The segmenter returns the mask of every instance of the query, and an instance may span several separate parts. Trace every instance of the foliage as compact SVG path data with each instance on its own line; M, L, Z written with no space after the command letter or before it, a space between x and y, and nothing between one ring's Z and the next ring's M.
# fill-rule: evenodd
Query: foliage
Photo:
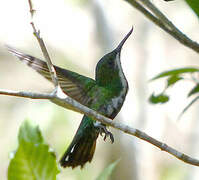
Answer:
M187 3L196 14L199 18L199 4L198 0L186 0Z
M158 95L154 95L154 93L150 96L149 100L152 104L165 103L169 101L169 96L166 95L162 93Z
M151 80L155 80L161 78L169 76L170 77L175 76L179 76L184 74L187 73L199 72L199 69L197 68L191 67L187 67L185 68L180 68L172 70L166 71L163 72L151 79Z
M180 68L162 72L150 80L153 81L162 78L167 78L167 83L165 88L163 92L158 95L155 96L154 93L150 96L149 101L154 104L161 103L165 103L169 101L169 96L165 94L166 90L170 87L174 85L181 80L185 80L186 79L185 76L187 76L187 75L192 78L189 79L195 83L194 87L190 90L187 96L190 97L193 95L198 94L199 92L199 83L195 77L194 79L194 73L195 73L199 74L199 69L195 67L188 67L184 68ZM181 115L185 113L199 98L197 95L185 108L184 108L181 114Z
M19 131L18 140L19 145L13 158L11 159L8 170L8 180L33 180L37 179L50 180L55 180L56 176L59 172L56 162L56 157L54 153L55 152L51 152L49 146L45 144L40 130L39 130L38 126L33 126L30 122L26 120L21 126Z
M38 179L49 180L56 180L56 176L59 172L58 167L58 165L56 161L56 157L55 153L50 150L49 146L45 143L40 130L38 126L36 126L32 125L30 121L26 120L27 121L24 121L20 128L18 136L18 142L19 144L14 156L11 160L8 169L8 180L34 180ZM101 172L97 179L98 180L107 180L115 168L119 161L120 160L116 160L116 161L112 163Z
M191 76L192 76L193 73L198 73L199 71L199 69L196 67L184 67L186 68L181 68L167 71L163 72L151 79L151 81L162 78L167 77L167 84L163 92L158 95L155 96L153 92L148 101L154 104L161 103L161 104L165 103L169 101L169 96L165 94L165 91L171 86L172 86L181 80L185 79L184 78L184 75L187 74ZM198 0L185 0L190 7L196 14L198 17L199 19L199 5ZM188 97L199 93L199 83L196 79L192 78L192 79L195 83L195 85L190 91L188 94ZM199 98L199 96L197 96L184 108L180 116L184 114ZM164 0L167 1L173 1L171 0Z

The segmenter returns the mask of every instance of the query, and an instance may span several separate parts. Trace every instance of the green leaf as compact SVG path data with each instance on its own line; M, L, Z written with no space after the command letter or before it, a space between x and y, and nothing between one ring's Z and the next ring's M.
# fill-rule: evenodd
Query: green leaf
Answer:
M179 75L174 75L170 77L169 77L167 81L167 87L168 87L175 84L177 82L182 79L184 78L177 76Z
M180 119L185 112L199 99L199 96L198 96L192 100L183 110L179 116L178 119Z
M199 69L197 68L193 68L189 67L191 68L180 68L172 70L166 71L163 72L151 79L151 81L161 78L168 76L179 76L181 74L188 73L199 72Z
M55 180L56 176L59 172L56 162L56 157L54 153L55 152L50 152L49 146L45 144L44 144L42 136L40 131L38 127L36 126L31 125L28 121L25 121L21 126L20 128L18 137L19 145L16 152L14 156L11 160L8 169L8 180L41 180L39 179L46 180Z
M199 84L198 84L188 93L188 97L190 97L190 96L199 92Z
M199 1L197 0L186 0L187 3L196 14L199 18Z
M120 160L119 158L118 160L117 160L112 163L107 167L103 170L97 178L96 180L108 180L108 179L112 173L116 166Z
M163 103L161 104L168 102L169 100L169 96L166 95L162 93L158 95L155 96L154 93L150 96L149 101L150 102L153 104L154 104Z
M38 126L36 126L32 125L30 121L26 120L25 120L21 126L19 131L18 138L19 144L22 141L36 143L43 143L43 138L40 131Z

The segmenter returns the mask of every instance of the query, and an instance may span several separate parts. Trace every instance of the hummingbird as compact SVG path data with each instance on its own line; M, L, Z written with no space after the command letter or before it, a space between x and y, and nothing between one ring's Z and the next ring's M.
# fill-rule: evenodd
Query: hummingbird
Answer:
M133 31L133 26L130 31L126 35L116 48L111 52L105 55L101 58L97 64L95 72L95 80L91 78L84 76L72 71L68 70L55 66L54 67L57 74L59 84L64 93L75 100L84 105L113 120L120 110L125 100L128 89L128 83L125 76L121 65L120 56L122 47ZM96 146L96 142L99 135L104 135L104 141L108 136L113 144L114 138L112 133L108 131L105 124L99 122L92 118L88 116L84 115L83 118L71 143L61 158L59 162L62 167L71 167L72 169L79 166L83 168L86 163L91 161L93 157L95 150ZM7 50L17 57L22 61L35 70L45 78L52 82L49 70L47 66L46 62L27 54L21 52L9 46Z

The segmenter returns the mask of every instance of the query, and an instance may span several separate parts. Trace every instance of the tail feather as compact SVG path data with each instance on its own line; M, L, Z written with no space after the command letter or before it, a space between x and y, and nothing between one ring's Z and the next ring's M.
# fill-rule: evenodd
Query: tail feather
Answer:
M92 159L95 151L96 143L97 138L99 133L94 127L92 123L91 124L87 123L85 127L85 124L84 124L88 117L85 116L82 121L72 142L62 157L60 161L61 166L64 167L70 167L74 168L78 166L81 166L82 169L86 163L87 162L91 162Z

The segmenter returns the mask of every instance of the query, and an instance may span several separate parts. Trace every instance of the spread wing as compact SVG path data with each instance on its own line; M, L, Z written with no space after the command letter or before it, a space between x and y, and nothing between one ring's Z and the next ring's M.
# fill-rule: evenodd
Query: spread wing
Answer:
M91 99L87 94L87 93L92 87L96 85L96 82L92 79L74 72L60 68L61 67L54 66L57 74L58 80L62 89L67 95L76 100L82 104L88 106L89 103ZM52 82L52 80L46 62L43 61L34 57L23 53L13 48L9 47L7 47L9 51L10 52L14 55L16 56L22 61L35 70L48 80Z

